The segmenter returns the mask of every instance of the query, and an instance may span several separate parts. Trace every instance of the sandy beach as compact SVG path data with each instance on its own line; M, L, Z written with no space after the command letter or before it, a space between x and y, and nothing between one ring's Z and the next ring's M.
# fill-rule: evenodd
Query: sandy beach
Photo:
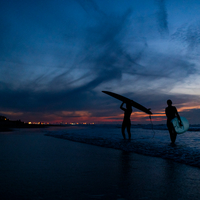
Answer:
M44 200L63 199L71 200L80 199L114 199L118 200L141 199L200 199L200 178L199 180L200 169L160 158L150 157L124 151L79 143L52 137L44 136L43 132L38 130L21 130L14 132L0 133L0 158L1 162L0 169L0 189L1 187L0 197L2 200L17 199L25 200L26 199L33 200L46 199Z

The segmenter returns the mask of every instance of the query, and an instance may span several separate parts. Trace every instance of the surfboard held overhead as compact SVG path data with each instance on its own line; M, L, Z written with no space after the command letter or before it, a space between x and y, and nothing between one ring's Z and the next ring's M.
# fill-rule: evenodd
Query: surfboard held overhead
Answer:
M136 102L128 98L118 94L112 92L106 91L102 91L102 92L115 98L121 101L126 103L130 103L131 105L139 110L140 110L146 113L151 115L152 113L150 110L150 108L148 109Z

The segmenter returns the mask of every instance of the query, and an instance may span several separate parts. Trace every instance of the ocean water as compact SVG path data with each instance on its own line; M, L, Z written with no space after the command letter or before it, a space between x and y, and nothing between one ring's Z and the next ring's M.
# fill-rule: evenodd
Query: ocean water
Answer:
M177 135L176 143L173 146L171 143L168 131L166 125L150 125L132 125L131 132L132 136L132 140L124 140L121 133L121 125L88 125L68 126L60 128L44 130L44 134L47 136L51 136L64 139L108 148L119 149L123 151L130 152L138 153L139 154L168 159L181 163L193 166L200 167L200 125L191 125L188 131L182 134ZM128 137L127 132L126 135Z
M177 162L186 162L199 159L193 157L192 152L198 154L198 147L194 148L198 143L193 137L197 136L198 131L190 131L178 137L176 146L170 147L169 136L165 126L155 126L155 133L151 130L151 126L132 126L132 133L133 141L123 141L121 133L121 125L95 125L93 126L77 126L55 127L32 129L17 129L11 132L0 132L0 159L1 163L0 168L0 200L7 200L13 199L28 200L90 200L100 199L107 200L113 199L118 200L146 199L165 200L189 199L198 200L200 196L200 189L199 168L179 163ZM179 161L181 151L185 153L185 159ZM159 157L165 157L168 159L160 159ZM132 152L138 152L138 155Z

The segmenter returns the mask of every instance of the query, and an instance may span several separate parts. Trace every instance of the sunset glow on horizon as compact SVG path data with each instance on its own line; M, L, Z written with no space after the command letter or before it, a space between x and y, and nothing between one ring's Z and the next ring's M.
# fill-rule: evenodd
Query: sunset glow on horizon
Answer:
M0 9L0 21L2 29L0 33L1 40L0 45L0 115L13 120L20 120L26 122L63 123L122 123L123 113L120 109L120 101L106 95L102 91L110 91L122 95L135 101L147 108L151 108L153 123L166 123L165 109L167 100L171 99L181 116L186 117L192 125L200 123L200 64L199 60L200 52L200 3L196 0L187 1L159 0L141 0L131 1L113 0L109 1L101 0L92 0L84 1L80 0L64 1L21 1L9 0L2 2ZM134 108L131 118L132 123L150 123L148 115Z

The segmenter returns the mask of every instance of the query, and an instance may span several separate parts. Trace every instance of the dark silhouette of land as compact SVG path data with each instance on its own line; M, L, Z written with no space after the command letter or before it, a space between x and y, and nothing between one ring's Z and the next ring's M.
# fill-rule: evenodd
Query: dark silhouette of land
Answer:
M20 120L11 120L4 116L0 116L0 132L12 131L16 128L38 128L53 127L51 126L56 127L65 127L69 126L78 125L75 123L71 123L65 124L61 123L51 124L45 124L40 122L36 124L32 124L31 122L31 124L23 122ZM84 124L78 124L80 126ZM86 124L89 125L94 125L92 124ZM84 126L86 126L85 124Z
M11 131L15 128L38 128L50 126L50 125L43 124L39 123L41 124L30 124L23 122L20 120L11 120L4 116L0 116L0 129L1 133L3 131Z

